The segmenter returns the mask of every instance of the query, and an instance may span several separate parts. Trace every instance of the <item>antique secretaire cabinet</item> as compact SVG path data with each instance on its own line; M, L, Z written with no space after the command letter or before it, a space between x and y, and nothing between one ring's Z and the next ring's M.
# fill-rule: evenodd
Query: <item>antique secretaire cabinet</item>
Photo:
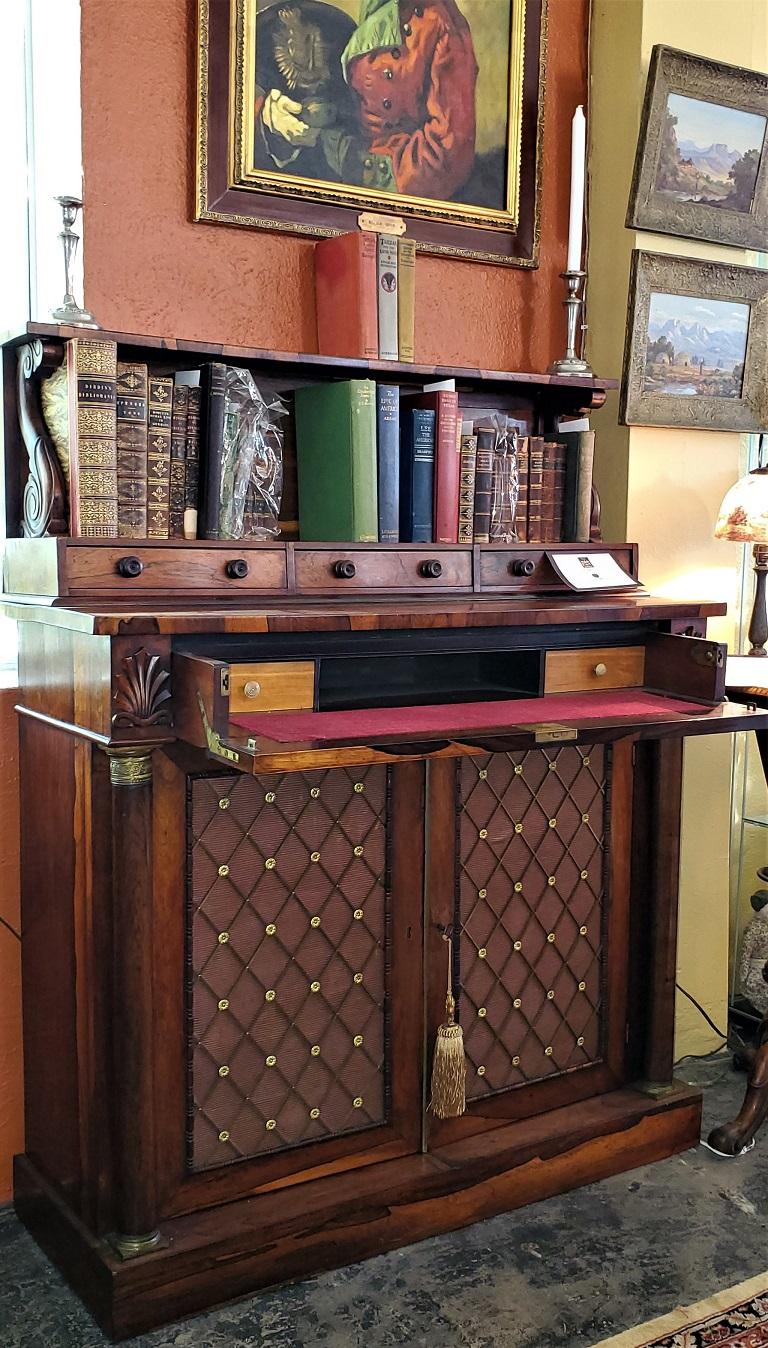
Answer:
M585 545L456 546L96 541L69 538L51 450L36 402L40 373L59 362L69 331L36 327L5 350L7 388L19 374L18 423L9 416L9 534L4 587L20 632L26 1153L16 1161L17 1212L116 1338L234 1296L407 1243L691 1146L699 1137L700 1093L672 1079L676 901L683 738L753 726L762 714L724 702L724 647L706 637L706 620L720 605L650 598L642 589L582 596L568 592L550 557ZM493 397L544 430L555 412L600 404L594 381L456 371L463 398ZM467 1112L439 1121L427 1110L430 1061L446 998L447 935L453 939L451 981L467 1055ZM351 368L256 352L223 351L286 389ZM124 349L178 366L207 358L208 351L119 336ZM599 543L631 574L637 576L636 549ZM404 382L425 377L418 367L379 367Z

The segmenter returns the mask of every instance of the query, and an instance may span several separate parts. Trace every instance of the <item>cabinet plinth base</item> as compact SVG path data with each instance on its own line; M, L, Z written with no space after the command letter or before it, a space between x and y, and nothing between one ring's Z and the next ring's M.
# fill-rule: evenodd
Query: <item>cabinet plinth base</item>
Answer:
M290 1186L278 1185L245 1199L160 1223L164 1246L126 1262L104 1241L94 1238L26 1155L15 1158L15 1199L17 1214L47 1254L57 1264L107 1333L120 1340L233 1298L350 1263L523 1206L695 1146L700 1138L701 1092L677 1082L672 1093L657 1101L632 1089L619 1090L537 1117L504 1125L445 1146L429 1155L416 1155Z

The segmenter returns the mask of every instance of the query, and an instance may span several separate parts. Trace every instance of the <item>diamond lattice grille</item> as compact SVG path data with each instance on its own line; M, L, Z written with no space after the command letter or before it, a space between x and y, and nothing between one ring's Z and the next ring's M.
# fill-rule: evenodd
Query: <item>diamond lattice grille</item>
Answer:
M371 767L257 777L235 776L191 777L189 802L190 1102L190 1166L199 1170L384 1123L387 1116L385 1025L388 861L386 768Z
M463 760L458 774L458 918L459 1010L468 1061L467 1095L470 1100L598 1062L603 1050L602 1002L605 896L610 751L601 745L563 747Z

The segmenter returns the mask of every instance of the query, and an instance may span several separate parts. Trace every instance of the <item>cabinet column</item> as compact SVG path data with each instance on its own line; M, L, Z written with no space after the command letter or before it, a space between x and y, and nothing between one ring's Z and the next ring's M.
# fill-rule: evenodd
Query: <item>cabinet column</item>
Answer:
M153 985L152 972L153 904L152 853L152 751L143 747L132 750L108 751L112 792L113 849L113 1048L116 1071L114 1085L116 1199L116 1232L111 1242L124 1259L145 1254L162 1243L157 1223L156 1170L153 1084Z

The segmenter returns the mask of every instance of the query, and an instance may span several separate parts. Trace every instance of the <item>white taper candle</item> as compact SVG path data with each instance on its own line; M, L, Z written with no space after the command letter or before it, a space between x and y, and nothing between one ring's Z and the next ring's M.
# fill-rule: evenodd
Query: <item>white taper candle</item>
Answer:
M582 261L582 244L585 198L586 140L586 124L583 106L578 106L574 114L572 126L570 199L570 210L567 261L566 266L568 271L581 271Z

